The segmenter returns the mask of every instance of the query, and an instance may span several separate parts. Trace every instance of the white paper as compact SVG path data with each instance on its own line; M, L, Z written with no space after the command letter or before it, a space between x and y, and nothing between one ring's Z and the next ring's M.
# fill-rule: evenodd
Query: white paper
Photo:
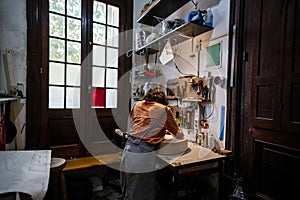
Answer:
M166 64L174 58L174 56L173 52L170 42L171 41L167 41L167 42L161 54L160 59L161 63L164 65Z
M0 193L16 192L20 192L25 193L31 195L33 200L42 200L47 192L49 180L50 172L51 154L51 150L38 150L36 151L0 151L0 178L1 182L0 189Z

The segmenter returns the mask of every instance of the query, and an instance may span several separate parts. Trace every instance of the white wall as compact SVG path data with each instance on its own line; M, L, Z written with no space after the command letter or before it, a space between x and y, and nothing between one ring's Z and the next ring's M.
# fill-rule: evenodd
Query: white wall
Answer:
M27 32L26 9L26 0L0 0L0 48L1 52L0 61L0 93L8 93L7 88L5 77L3 56L6 54L6 50L12 50L12 66L16 83L24 84L24 89L23 93L26 97L26 82L27 66L26 62L27 50ZM25 147L25 127L23 130L21 135L21 130L24 125L26 120L25 109L25 100L19 100L17 101L13 101L12 112L12 119L15 123L18 132L16 137L16 141L6 147L9 148L15 148L22 149Z
M210 123L210 131L214 133L216 137L219 137L221 128L220 115L221 106L226 106L227 93L226 88L228 61L228 45L229 39L228 34L229 30L230 0L198 0L199 3L197 9L204 10L211 7L214 17L213 24L214 28L213 30L186 41L177 46L173 46L173 50L176 55L174 61L183 73L198 75L198 67L200 68L199 73L200 77L211 77L212 79L217 76L221 77L224 82L224 86L216 85L214 87L214 97L212 106L207 105L207 113L213 112L213 115L208 120ZM212 68L206 69L206 58L207 54L206 47L220 42L222 45L222 65L218 68ZM164 66L160 65L160 70L163 75L154 80L166 86L166 80L182 76L176 69L173 61L171 61ZM195 8L192 2L188 2L187 4L175 12L166 19L171 19L180 18L187 20L188 14L195 9ZM134 0L135 11L134 22L134 26L136 29L144 26L136 23L136 19L138 19L140 15L140 11L148 0ZM133 59L133 71L141 67L142 62L139 60L139 56L135 55ZM198 51L201 43L200 60L198 56ZM192 50L192 39L194 48ZM225 145L225 141L222 141L223 145ZM153 62L153 56L150 62ZM226 117L224 123L226 125ZM144 79L140 82L143 83Z

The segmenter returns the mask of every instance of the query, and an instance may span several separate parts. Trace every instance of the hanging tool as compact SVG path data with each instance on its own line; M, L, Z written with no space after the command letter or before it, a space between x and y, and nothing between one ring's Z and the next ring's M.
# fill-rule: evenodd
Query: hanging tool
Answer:
M149 77L156 77L157 57L157 51L155 54L155 62L152 70L151 66L150 68L149 59L149 55L147 51L146 56L146 63L145 70L144 74Z
M194 39L192 37L191 49L192 47L192 54L188 57L194 58L195 57L194 50Z

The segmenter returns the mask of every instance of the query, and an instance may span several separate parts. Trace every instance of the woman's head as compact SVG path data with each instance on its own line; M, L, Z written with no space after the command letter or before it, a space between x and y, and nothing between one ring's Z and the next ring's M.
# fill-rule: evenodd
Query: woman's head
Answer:
M155 102L160 103L164 105L168 105L169 102L168 101L166 97L166 96L165 92L160 88L156 87L154 88L152 88L148 90L144 97L144 101L145 100L149 102Z

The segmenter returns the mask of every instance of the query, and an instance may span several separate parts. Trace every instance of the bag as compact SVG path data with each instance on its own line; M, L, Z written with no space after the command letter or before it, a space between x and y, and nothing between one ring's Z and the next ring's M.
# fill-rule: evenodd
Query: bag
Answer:
M6 140L5 125L4 111L4 107L2 103L1 105L0 120L0 151L6 150L5 149Z
M9 103L6 103L5 108L5 124L6 140L6 144L8 144L12 142L13 142L14 139L17 133L17 131L16 127L10 119L10 110L11 102L7 102Z

